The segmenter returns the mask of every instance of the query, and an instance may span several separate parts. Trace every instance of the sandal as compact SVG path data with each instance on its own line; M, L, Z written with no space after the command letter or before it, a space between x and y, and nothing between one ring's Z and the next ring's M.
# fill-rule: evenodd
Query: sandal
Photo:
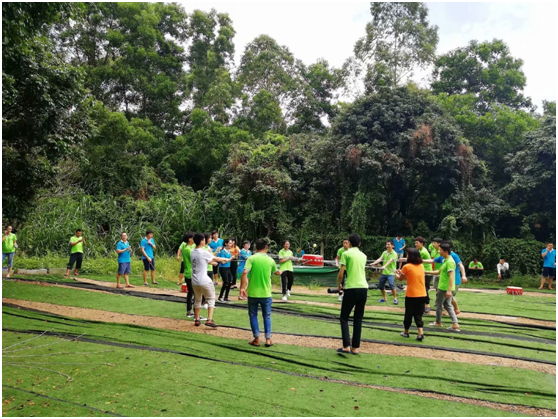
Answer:
M216 328L217 326L213 320L208 320L205 322L205 326Z
M194 324L196 327L200 326L200 320L198 319L196 319L194 323Z
M265 347L271 347L275 344L272 343L268 344L269 343L265 343Z
M254 340L250 341L249 344L256 347L259 347L260 345L258 342L256 345L255 341L256 342L255 338Z
M156 281L155 282L151 282L153 283L151 284L158 285L160 284Z
M338 354L339 353L344 353L349 354L352 352L350 351L345 350L342 348L341 348L337 349Z
M126 288L135 288L135 286L130 285L126 285Z

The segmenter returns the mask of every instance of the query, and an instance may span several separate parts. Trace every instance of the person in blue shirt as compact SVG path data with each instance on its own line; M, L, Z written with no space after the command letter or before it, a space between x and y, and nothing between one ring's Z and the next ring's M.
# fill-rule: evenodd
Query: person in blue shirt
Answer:
M241 276L244 270L245 264L246 264L246 260L251 256L250 245L251 245L250 241L244 241L243 244L243 248L240 250L238 267L237 270L236 275L237 273L237 278ZM239 300L244 300L244 297L240 296L239 295Z
M233 277L230 268L231 263L230 262L232 256L230 250L232 243L232 239L225 239L224 242L225 247L220 250L219 251L216 256L220 258L228 259L223 263L219 263L219 273L222 279L222 286L218 300L218 301L223 302L230 302L229 298L228 298L231 286L233 282Z
M543 266L543 271L541 280L541 284L539 289L542 290L547 278L549 279L549 284L548 286L549 290L553 290L552 285L556 272L556 251L553 247L553 243L548 241L546 248L541 251L541 255L544 261Z
M467 283L467 279L464 266L458 254L455 253L453 249L453 243L450 241L445 241L442 243L448 243L451 249L450 255L453 259L456 265L455 278L455 291L452 291L453 296L452 303L456 315L460 313L459 307L457 301L455 297L461 283ZM444 259L442 256L440 256L434 259L433 258L434 263L443 263Z
M209 245L209 246L215 255L218 252L222 249L224 244L223 239L219 238L219 234L217 230L213 230L211 233L212 239ZM217 265L213 265L213 272L214 280L217 281L219 280L219 270Z
M153 230L146 230L146 237L144 237L140 243L140 247L142 254L142 260L144 265L143 276L143 285L148 287L147 276L147 272L151 270L151 280L152 284L159 284L155 279L155 262L154 251L156 248L155 242L153 238Z
M305 255L305 251L303 250L299 247L297 250L296 254L295 252L295 257L300 258L301 258Z
M116 280L117 284L117 288L124 288L120 286L120 278L123 273L125 281L127 288L135 288L129 282L129 275L131 271L131 258L132 248L127 240L127 233L121 233L121 240L117 243L116 248L116 252L118 255L118 271Z
M403 254L404 254L403 250L405 249L406 245L404 238L402 238L402 234L401 233L397 233L395 239L393 240L394 244L394 249L397 255L398 260L399 259L403 258ZM401 269L403 262L400 261L399 266L400 270Z

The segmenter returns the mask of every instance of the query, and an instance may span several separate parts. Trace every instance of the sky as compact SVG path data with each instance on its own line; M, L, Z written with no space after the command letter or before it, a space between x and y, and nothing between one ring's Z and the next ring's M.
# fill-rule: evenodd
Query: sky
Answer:
M437 53L442 54L459 47L465 46L472 40L484 41L498 38L507 43L513 56L524 61L523 70L527 78L525 93L541 111L542 100L556 100L556 4L552 3L511 3L507 2L489 3L478 2L472 3L428 2L430 23L439 27L439 41ZM355 43L365 32L365 25L370 19L369 3L312 3L306 2L288 3L262 2L256 3L222 2L200 2L180 2L188 13L196 9L207 11L214 7L218 12L227 12L232 19L235 32L235 63L239 63L245 45L258 36L264 34L271 36L281 45L287 46L293 54L308 65L323 57L333 66L340 67L351 54ZM419 84L426 85L429 72L419 72L415 78Z

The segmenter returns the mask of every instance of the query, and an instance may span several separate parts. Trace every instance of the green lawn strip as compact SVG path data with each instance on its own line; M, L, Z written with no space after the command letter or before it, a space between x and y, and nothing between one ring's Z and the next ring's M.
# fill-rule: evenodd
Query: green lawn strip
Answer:
M37 286L32 284L18 283L4 283L3 297L16 298L27 300L43 302L57 302L55 304L110 311L122 313L185 319L185 305L170 302L120 295L93 293L87 291L49 287L41 287L41 293L37 293ZM555 360L556 346L532 342L507 341L503 339L474 337L469 339L465 336L456 337L449 334L445 335L441 333L431 335L428 330L428 337L424 342L429 345L445 348L457 348L509 355L526 357L550 361ZM339 324L335 322L311 319L276 313L273 316L273 330L277 332L324 336L339 337ZM217 307L215 314L215 320L222 325L248 328L249 324L246 310L224 307ZM367 339L382 340L392 342L409 343L410 339L403 338L395 331L364 328L362 338ZM317 308L304 305L299 309L312 310ZM548 352L538 351L544 347Z
M60 320L56 317L39 313L27 312L25 318L12 316L8 313L20 315L16 310L4 307L3 314L3 326L23 330L29 329L42 330L53 328L56 332L86 333L85 337L163 348L223 360L288 372L369 384L425 390L504 403L529 405L555 409L555 376L534 371L492 366L486 366L383 355L340 356L331 350L285 345L277 345L271 349L250 347L246 342L207 335L178 332L126 325L76 321L69 319L59 323L53 323L45 320ZM229 376L229 367L221 364L218 368L223 377ZM243 383L248 379L236 376L234 382ZM190 377L195 376L186 368L186 374ZM140 362L142 366L145 359L142 355ZM221 388L231 388L230 383ZM532 394L526 398L525 393Z

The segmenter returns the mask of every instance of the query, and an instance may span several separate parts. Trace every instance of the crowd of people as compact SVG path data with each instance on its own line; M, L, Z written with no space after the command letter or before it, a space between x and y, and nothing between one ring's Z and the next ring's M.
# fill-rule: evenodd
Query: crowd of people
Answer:
M357 354L360 347L362 323L369 291L366 268L376 268L381 270L378 287L381 293L380 303L388 303L387 286L391 292L394 305L399 304L395 279L406 282L405 297L404 329L400 336L410 338L409 332L413 319L418 331L416 341L424 340L423 315L429 313L431 300L429 294L431 287L435 290L435 321L428 325L432 327L443 327L442 318L446 314L453 324L446 329L460 331L458 317L460 310L456 296L461 284L467 282L466 269L459 255L455 253L452 242L438 237L433 238L427 249L424 237L415 237L413 248L408 248L402 236L398 234L395 239L386 241L385 250L377 260L369 263L365 254L360 250L361 238L358 234L351 234L339 249L334 263L339 267L338 278L339 300L341 304L340 318L343 346L337 352ZM250 241L244 241L240 249L233 238L222 239L216 230L210 233L186 233L177 253L177 260L181 262L178 284L187 286L186 317L193 317L195 326L199 326L203 320L208 327L217 327L214 320L215 302L228 303L231 289L237 288L237 281L240 280L239 300L247 299L249 317L253 338L249 343L254 346L260 346L260 335L257 311L262 310L266 348L273 345L271 331L271 310L272 304L271 275L281 276L282 301L289 300L294 280L293 262L305 254L300 248L293 254L289 241L285 240L277 256L280 268L269 254L267 239L255 240L253 255ZM117 288L133 288L129 281L133 249L125 232L115 247L118 259ZM155 252L157 248L152 231L148 230L139 245L143 264L143 286L149 286L148 275L152 284L157 285L155 270ZM68 277L75 264L74 275L78 275L82 265L85 242L82 230L78 229L69 241L70 257L66 272ZM550 290L556 271L556 253L550 241L540 253L544 261L540 290L547 281ZM8 259L8 276L12 273L13 259L18 240L9 225L2 238L2 260ZM497 266L498 281L511 277L509 264L502 257ZM485 269L476 256L468 265L469 275L480 277ZM349 316L353 311L353 336L349 332ZM218 298L215 287L220 279L222 284ZM200 315L200 308L207 309L207 318ZM123 274L125 285L119 284Z

